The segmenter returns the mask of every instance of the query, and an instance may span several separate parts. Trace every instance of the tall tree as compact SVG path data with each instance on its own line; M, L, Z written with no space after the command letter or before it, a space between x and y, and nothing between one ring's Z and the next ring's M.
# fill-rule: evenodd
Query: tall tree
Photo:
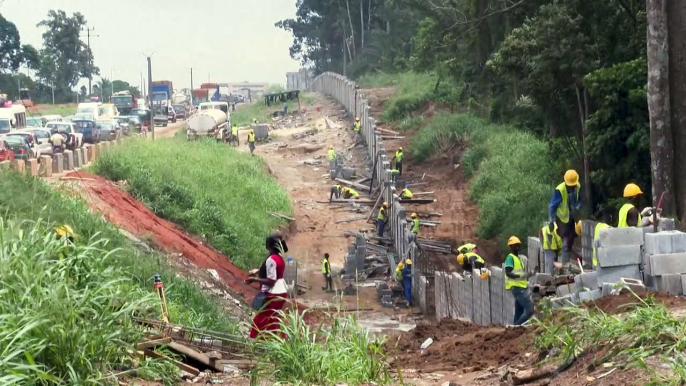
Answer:
M24 44L26 45L22 45L21 52L22 50L22 64L28 68L32 70L38 70L40 67L40 54L36 48L29 44Z
M87 78L99 74L99 69L93 65L93 53L80 38L80 31L86 27L86 19L82 14L77 12L70 16L61 10L56 11L52 10L48 12L47 19L36 25L47 29L42 35L44 47L41 52L42 65L38 75L43 79L52 83L56 88L72 89L81 78Z
M19 32L18 31L14 23L9 21L0 14L0 71L7 72L13 72L19 69L22 62L22 56Z

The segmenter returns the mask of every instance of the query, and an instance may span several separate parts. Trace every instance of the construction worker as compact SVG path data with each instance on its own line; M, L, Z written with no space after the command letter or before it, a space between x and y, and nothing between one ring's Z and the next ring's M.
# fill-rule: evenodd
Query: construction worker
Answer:
M343 187L339 184L335 184L331 187L329 203L331 203L334 196L335 196L336 199L339 199L341 195Z
M355 120L353 128L354 132L359 135L361 134L361 125L359 117L356 117Z
M65 145L65 139L63 135L58 132L56 132L50 136L49 141L52 145L53 149L53 154L55 154L63 152Z
M330 172L334 172L337 168L336 161L337 156L333 145L330 145L328 151L328 158L330 166Z
M64 224L54 228L55 235L58 240L64 240L64 247L60 251L58 255L60 259L66 258L72 248L73 248L75 239L75 234L72 228L68 224Z
M403 152L403 148L401 145L395 153L394 157L393 157L392 161L395 160L395 167L398 171L398 176L402 176L402 168Z
M412 304L411 288L412 286L412 260L408 258L405 262L405 265L402 271L402 276L404 291L407 305L409 308Z
M456 248L457 252L460 254L465 254L469 252L473 252L478 253L476 244L470 243L466 243Z
M555 265L562 250L562 239L558 232L557 224L553 223L554 226L552 232L550 229L549 224L545 224L540 231L539 236L544 253L546 272L554 276L555 269Z
M411 231L415 236L416 237L420 229L420 225L417 213L412 213L411 216L412 220L412 224Z
M388 207L388 202L383 202L383 203L379 210L377 218L377 223L378 237L383 237L383 234L386 222L387 222L388 218L386 211Z
M474 252L468 252L464 253L460 253L457 257L457 261L464 271L470 273L475 269L481 269L485 267L485 262L481 256Z
M413 195L411 191L406 186L401 192L400 198L403 199L412 199L413 197Z
M618 228L627 227L642 227L651 225L652 221L651 216L653 208L649 207L644 208L639 214L638 206L640 201L640 198L643 193L637 185L633 183L626 184L623 194L624 198L628 198L628 202L621 207L619 211L618 222Z
M326 285L327 286L322 288L322 289L328 292L333 291L333 286L332 282L331 269L329 259L329 254L325 252L324 258L322 262L322 273L324 277Z
M517 236L511 236L508 240L508 245L511 251L505 259L506 290L511 291L515 301L515 312L513 325L521 325L527 321L533 314L534 310L534 306L528 290L528 280L529 275L525 268L522 260L518 254L521 248L521 242Z
M259 123L257 119L255 118L254 117L252 123L254 124L258 124Z
M404 263L402 261L398 263L396 268L395 271L395 279L400 283L402 283L402 278L403 280L402 273L404 267Z
M395 182L400 173L399 170L395 169L391 169L391 177L393 182Z
M239 130L237 125L235 123L232 127L231 131L232 137L231 139L235 146L239 146Z
M562 263L568 263L570 259L569 255L576 236L574 230L574 221L572 213L573 210L580 210L582 204L581 199L579 177L577 171L569 169L564 176L564 182L559 184L555 189L549 205L549 231L554 231L556 224L558 228L558 233L561 237L563 241L562 258Z
M611 214L606 210L603 214L602 221L597 223L595 228L593 242L593 252L592 263L594 268L598 266L597 257L597 247L598 249L600 231L603 229L608 229L612 227L608 224L611 222Z
M347 187L346 187L342 189L343 198L346 199L351 199L349 198L359 199L360 197L358 192L351 188Z
M248 134L248 144L250 151L251 155L253 155L254 157L255 143L255 137L254 130L251 129Z

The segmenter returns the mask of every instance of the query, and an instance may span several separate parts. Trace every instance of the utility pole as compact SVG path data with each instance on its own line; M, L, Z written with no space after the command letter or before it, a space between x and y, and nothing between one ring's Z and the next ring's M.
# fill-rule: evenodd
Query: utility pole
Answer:
M147 56L148 72L148 95L150 106L151 116L151 120L150 125L152 137L153 142L155 138L154 122L154 118L155 114L153 103L153 94L152 77L151 60L151 56Z
M111 90L110 99L110 103L112 103L112 97L114 93L113 88L113 71L111 68L110 79Z
M191 102L192 106L194 104L193 97L193 69L191 66L190 71L190 80L191 98Z
M95 30L95 28L92 28L86 27L87 37L87 44L89 51L91 51L91 57L89 60L89 64L90 70L91 72L93 67L92 58L92 51L90 49L90 39L91 35L90 32ZM89 72L89 74L88 81L89 79L88 92L89 96L91 95L92 91L92 73ZM93 37L99 37L99 35L93 35Z

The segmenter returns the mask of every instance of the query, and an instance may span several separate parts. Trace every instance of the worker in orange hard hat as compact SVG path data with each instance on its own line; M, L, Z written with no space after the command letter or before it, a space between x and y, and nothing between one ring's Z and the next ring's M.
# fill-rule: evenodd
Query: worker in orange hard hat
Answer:
M651 225L653 221L652 216L654 208L650 207L646 207L640 213L638 208L642 194L643 194L639 186L633 183L629 183L624 187L623 197L629 200L620 208L618 218L618 227L642 227Z
M510 248L511 252L506 258L505 262L506 290L511 291L515 301L515 313L513 323L515 325L520 325L524 323L533 315L534 309L534 305L529 293L528 286L528 280L529 275L519 254L521 247L521 242L519 238L515 236L511 236L508 240L507 244Z
M553 192L548 211L549 217L549 231L553 232L557 224L557 231L563 241L561 259L562 263L569 263L571 248L576 237L575 229L574 212L580 211L582 203L580 190L579 175L575 170L569 169L564 176L564 181L558 185Z

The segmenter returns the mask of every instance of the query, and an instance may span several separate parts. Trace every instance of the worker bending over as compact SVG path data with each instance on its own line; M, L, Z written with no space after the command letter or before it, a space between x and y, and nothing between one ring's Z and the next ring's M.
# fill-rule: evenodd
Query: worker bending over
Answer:
M383 237L383 234L386 223L388 219L387 213L386 212L388 207L388 203L387 202L383 202L383 203L379 210L377 218L377 223L378 237Z
M337 168L336 164L336 160L337 156L333 145L330 145L328 151L328 158L330 166L330 172L335 172Z
M403 148L401 145L395 153L394 157L393 157L392 161L395 160L395 167L398 171L398 176L402 176L402 168L403 152Z
M548 274L554 275L555 269L555 265L562 250L562 239L558 232L557 224L553 223L553 230L550 229L549 224L543 226L539 233L539 238L541 241L542 248L544 252L545 264L545 269Z
M601 229L608 229L612 227L608 224L611 222L611 217L608 211L603 213L602 221L597 223L595 228L593 242L593 256L592 261L593 267L597 267L598 264L597 259L597 249L599 245L599 237Z
M401 191L400 199L412 199L413 197L413 195L411 191L406 187Z
M402 271L402 276L404 292L406 300L407 305L409 308L412 304L411 288L412 286L412 260L408 258L405 262L405 265Z
M248 134L248 144L251 155L253 155L254 157L255 143L255 137L254 130L251 129Z
M518 254L521 248L521 241L515 236L511 236L508 240L508 245L510 248L511 252L505 259L506 290L511 291L515 301L515 312L513 325L521 325L527 321L533 314L534 310L534 305L530 297L528 289L528 280L529 275L526 271L522 260Z
M644 227L652 224L652 220L650 217L653 209L652 207L646 207L639 214L638 206L640 202L640 198L643 193L637 185L633 183L626 184L623 195L629 201L623 205L619 210L618 223L618 228L627 227Z
M329 254L325 252L324 258L322 262L322 274L323 274L326 285L327 286L322 288L322 289L328 292L333 291L333 286L332 282L331 269L329 259Z
M342 191L342 186L339 184L335 184L331 187L330 194L329 203L331 203L334 196L335 196L336 199L339 199L341 195Z
M485 267L485 262L481 256L476 253L476 248L472 252L460 253L457 257L457 261L464 271L470 273L475 269L479 270Z
M568 263L570 259L569 255L576 236L574 228L574 220L572 212L580 210L582 202L581 199L579 177L577 171L569 169L564 176L564 182L559 184L555 189L549 205L549 229L552 233L555 229L555 225L557 225L557 231L563 240L562 253L562 263Z
M343 198L346 199L351 199L349 198L359 199L360 197L358 192L351 188L347 187L346 187L342 189Z

